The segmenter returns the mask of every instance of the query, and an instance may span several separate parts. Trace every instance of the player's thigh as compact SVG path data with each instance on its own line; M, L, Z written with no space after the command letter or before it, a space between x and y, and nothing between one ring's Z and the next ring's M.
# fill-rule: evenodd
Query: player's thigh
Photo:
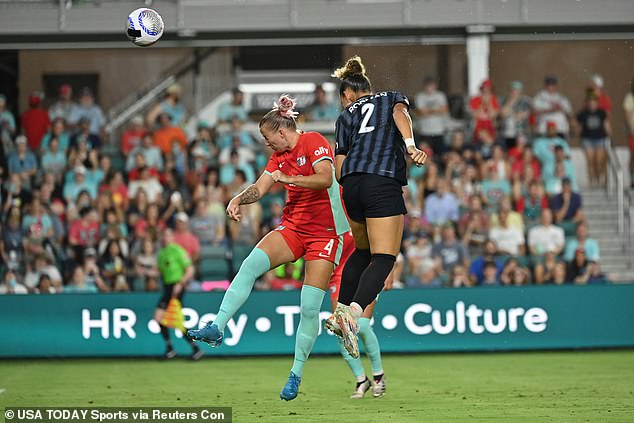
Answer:
M274 230L265 235L256 246L258 248L264 251L269 258L270 264L270 268L273 269L282 264L292 262L302 255L296 256L296 252L293 251L293 245L291 233L285 237L279 230Z
M366 224L361 222L354 221L350 219L349 221L355 244L356 248L361 249L366 249L370 248Z
M403 215L397 215L393 216L376 218L367 218L366 223L370 249L372 254L388 254L397 256L400 250L403 230L404 219Z
M312 260L306 261L304 284L318 288L326 291L334 269L334 263L324 259L318 259L316 260Z

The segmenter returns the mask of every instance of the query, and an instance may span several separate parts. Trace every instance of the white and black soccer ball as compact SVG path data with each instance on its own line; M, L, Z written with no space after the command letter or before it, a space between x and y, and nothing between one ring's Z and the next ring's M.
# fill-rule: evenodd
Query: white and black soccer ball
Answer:
M132 42L138 46L147 47L157 42L162 36L164 29L164 24L161 16L155 10L147 8L139 8L129 14L127 21L126 35Z

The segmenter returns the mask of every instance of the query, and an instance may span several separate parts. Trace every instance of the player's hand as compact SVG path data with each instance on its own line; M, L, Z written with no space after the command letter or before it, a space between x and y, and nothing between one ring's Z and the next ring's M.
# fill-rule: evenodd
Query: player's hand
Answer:
M283 173L279 170L275 170L271 175L272 179L276 182L280 183L285 184L289 183L287 175Z
M227 215L233 220L239 222L241 218L241 215L239 201L235 198L234 197L229 203L226 210Z
M425 162L427 158L427 153L419 149L414 146L409 146L408 148L407 146L407 151L414 163L419 167L425 164Z

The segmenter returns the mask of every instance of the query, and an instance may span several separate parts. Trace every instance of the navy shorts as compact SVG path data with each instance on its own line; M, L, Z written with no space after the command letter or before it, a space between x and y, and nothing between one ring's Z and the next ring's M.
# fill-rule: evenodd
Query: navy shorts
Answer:
M166 310L170 301L175 284L171 284L167 285L163 284L163 291L156 308ZM176 298L182 303L182 299L185 291L184 288Z
M406 214L407 211L403 197L402 187L399 181L393 178L373 174L355 173L344 177L342 186L343 188L343 199L349 218L357 222L363 222L367 218L376 218L387 217Z

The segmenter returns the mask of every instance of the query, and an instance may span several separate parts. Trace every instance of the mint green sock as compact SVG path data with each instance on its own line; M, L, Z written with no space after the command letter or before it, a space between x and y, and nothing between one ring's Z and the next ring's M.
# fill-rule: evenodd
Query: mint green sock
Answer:
M268 255L262 250L255 247L243 262L238 272L224 296L218 313L214 322L222 332L227 324L227 323L248 298L256 280L259 277L270 269L270 261Z
M300 377L302 376L304 365L311 351L319 332L319 314L325 293L325 291L309 285L304 285L301 291L300 314L300 321L297 329L294 362L291 372Z
M341 354L344 359L353 373L357 381L362 381L366 378L363 366L360 358L354 358L349 354L345 348L342 340L338 337L338 343L340 348Z
M359 320L359 338L362 342L366 353L370 360L374 375L382 374L383 372L380 348L377 338L370 324L370 319L361 317Z

